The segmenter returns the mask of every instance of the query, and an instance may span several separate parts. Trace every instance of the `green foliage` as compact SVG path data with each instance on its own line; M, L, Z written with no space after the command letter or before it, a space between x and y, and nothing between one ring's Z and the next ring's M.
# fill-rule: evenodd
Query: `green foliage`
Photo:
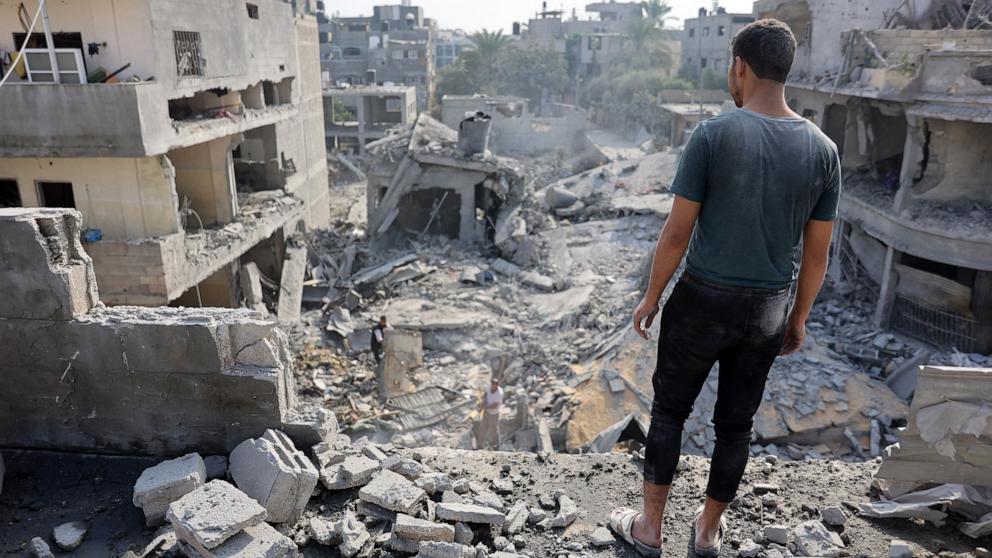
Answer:
M333 109L334 113L334 122L346 122L355 120L355 116L340 99L334 99Z
M668 19L668 15L672 9L668 4L666 0L646 0L642 2L642 8L644 13L644 17L649 20L655 22L658 27L662 25L665 19Z
M488 54L483 54L478 50L463 52L455 62L441 69L438 73L437 95L439 99L445 95L467 95L477 93L514 95L527 98L536 102L540 100L545 89L552 96L563 94L568 86L568 78L564 59L553 49L524 49L503 46L498 49L498 54L490 60Z
M501 53L504 49L512 40L511 36L504 35L501 29L494 32L489 31L485 28L480 31L473 33L469 38L474 48L474 57L478 57L478 62L483 69L493 69Z

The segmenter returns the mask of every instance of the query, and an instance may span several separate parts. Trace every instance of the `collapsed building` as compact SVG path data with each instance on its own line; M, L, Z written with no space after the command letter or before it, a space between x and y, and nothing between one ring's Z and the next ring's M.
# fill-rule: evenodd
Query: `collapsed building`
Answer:
M125 6L106 0L48 4L47 16L54 31L46 38L39 22L28 35L30 18L18 24L18 1L0 1L0 51L16 52L25 46L24 56L0 91L4 117L0 123L0 206L77 208L83 216L83 235L107 304L239 306L243 296L237 285L241 263L254 262L270 277L278 277L285 237L299 226L320 227L328 221L328 196L314 3L262 0L248 4L232 1L142 1Z
M844 5L817 1L757 2L756 14L777 17L790 24L799 41L796 62L787 84L787 97L794 110L818 124L840 149L845 187L834 244L835 272L847 281L867 281L877 293L876 324L934 343L972 353L992 352L992 183L992 153L986 137L992 130L991 34L987 29L986 10L976 3L970 9L955 2L935 1L926 6L888 2Z
M363 86L327 88L323 89L326 143L327 150L356 155L363 155L367 144L383 137L390 127L409 125L417 116L416 91L413 86L397 86L363 85Z
M100 302L94 265L81 242L81 214L74 209L32 208L0 208L0 288L6 294L0 302L0 336L4 339L0 379L6 387L0 410L0 446L8 447L172 456L191 451L225 453L246 437L260 435L268 428L281 428L300 443L319 443L338 428L333 414L323 408L298 401L288 341L274 323L249 310L212 308L208 309L107 307Z

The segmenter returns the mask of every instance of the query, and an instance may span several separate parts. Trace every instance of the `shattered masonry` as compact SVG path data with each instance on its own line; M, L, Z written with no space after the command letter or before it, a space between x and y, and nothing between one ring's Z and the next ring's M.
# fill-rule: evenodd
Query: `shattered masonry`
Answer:
M0 412L0 446L158 455L179 454L190 451L225 453L246 438L260 435L268 428L281 428L305 446L318 442L338 427L332 414L319 407L298 402L289 349L285 335L251 310L109 307L99 304L92 263L79 241L80 213L70 209L0 209L0 290L8 294L0 302L0 331L4 340L0 378L7 388Z

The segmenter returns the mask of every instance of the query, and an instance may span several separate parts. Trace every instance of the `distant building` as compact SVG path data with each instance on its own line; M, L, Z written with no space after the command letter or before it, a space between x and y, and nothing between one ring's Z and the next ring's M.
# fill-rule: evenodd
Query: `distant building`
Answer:
M754 21L753 14L727 13L723 7L715 6L713 11L707 12L706 8L700 8L698 17L685 19L682 37L681 58L681 66L684 71L697 74L708 69L717 72L727 72L730 56L729 51L732 38L739 29Z
M411 124L416 118L416 89L412 86L385 86L368 85L362 86L323 89L326 143L328 150L335 149L344 153L357 154L364 154L366 144L385 135L386 130L394 126Z
M321 47L321 67L328 81L333 84L370 85L411 85L416 87L418 110L426 110L434 91L434 21L424 17L423 8L409 5L376 5L372 17L347 17L325 20L320 26Z
M436 33L435 42L435 67L439 69L455 62L460 54L466 50L473 48L472 42L463 30L441 30Z

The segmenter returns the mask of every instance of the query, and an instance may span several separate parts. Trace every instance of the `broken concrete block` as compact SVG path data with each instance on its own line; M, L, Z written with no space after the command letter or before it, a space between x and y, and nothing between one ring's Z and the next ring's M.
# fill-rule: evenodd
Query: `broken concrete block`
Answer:
M779 485L772 483L755 483L753 486L753 494L760 495L768 493L777 493L779 490Z
M359 515L366 517L385 521L390 523L394 523L398 514L375 504L360 500L357 504L356 511Z
M320 464L320 481L329 490L342 490L366 485L381 468L379 462L364 455L346 455L330 451L318 452L319 445L314 447L314 452Z
M474 531L466 523L460 522L455 523L455 535L454 542L461 544L470 545L474 538Z
M505 512L506 510L503 500L496 493L486 490L482 490L471 497L472 502L479 505L495 509L501 512Z
M237 446L230 455L230 473L233 481L244 493L258 501L267 510L267 520L274 523L292 522L299 518L311 496L318 480L318 472L309 459L301 452L297 450L290 439L281 431L269 429L259 438L246 440Z
M896 539L890 540L889 551L889 558L912 558L914 554L908 543L904 541Z
M558 496L558 511L556 515L552 520L550 526L553 528L559 527L564 528L570 525L577 519L579 510L578 507L572 499L566 495L562 494Z
M788 528L784 525L777 524L775 525L770 525L763 528L763 536L765 540L782 545L788 544L789 533Z
M264 303L261 282L261 275L255 262L247 262L242 265L238 275L241 291L245 298L245 307L256 310L264 316L268 316L268 310Z
M752 540L744 540L738 549L738 555L742 558L757 558L763 550L761 546L756 543Z
M811 520L799 524L793 530L794 542L798 551L804 556L812 556L828 558L834 558L840 555L840 548L845 546L837 533L830 531L819 521Z
M179 539L197 549L213 549L233 536L249 527L257 525L266 519L266 511L259 503L225 481L214 479L169 505L167 519L172 525Z
M29 551L34 558L55 558L47 542L43 539L39 537L33 537L29 544Z
M206 558L294 558L298 555L297 546L292 540L280 533L268 523L263 522L246 528L242 531L237 533L215 548L209 549L198 547L191 543L180 539L179 546L187 556L191 556Z
M446 491L451 489L453 485L450 477L443 473L433 472L435 473L427 473L421 476L414 481L417 486L424 490L427 494L432 496L437 493Z
M175 459L164 461L143 471L134 485L132 503L143 510L147 526L153 526L164 522L168 505L203 485L207 479L207 473L203 459L197 453L191 453Z
M52 538L60 549L67 551L72 551L78 548L82 543L87 531L87 527L85 523L80 521L74 521L61 524L54 528Z
M452 503L438 503L436 510L437 517L442 520L455 522L476 523L490 524L500 526L506 521L506 516L502 513L491 508L474 504Z
M351 511L346 511L345 515L341 520L334 522L333 526L335 534L340 542L338 549L341 554L344 558L352 558L358 554L361 549L372 539L365 525L360 521L356 517Z
M213 455L203 458L206 471L206 480L225 479L227 475L228 465L228 460L226 456L220 455Z
M506 518L506 522L503 526L503 531L505 534L512 535L519 533L527 523L529 511L525 502L521 500L517 500L507 513Z
M420 541L418 557L423 558L476 558L477 553L475 548L470 546L453 543L430 541Z
M382 470L373 478L371 482L360 489L359 498L365 501L399 513L414 514L421 503L426 497L426 493L403 476L388 470Z
M337 543L338 539L337 534L334 529L334 522L320 517L311 517L307 525L307 532L315 541L322 545L328 546Z
M373 444L367 444L362 447L362 453L369 458L381 463L383 461L387 459L387 455L377 446Z
M405 538L418 541L431 541L454 542L455 538L455 529L452 525L415 518L405 514L398 514L395 522L393 526L393 533Z
M612 532L608 528L600 526L593 530L588 536L589 542L592 547L598 548L614 545L616 540Z
M296 238L289 238L287 243L281 276L280 289L277 312L278 321L285 324L298 322L300 319L304 279L307 266L307 247Z
M419 545L420 541L413 540L405 538L393 533L390 538L388 544L390 548L398 552L413 554L419 552Z
M821 516L824 523L831 526L843 526L847 520L846 514L840 506L828 506L821 510Z

